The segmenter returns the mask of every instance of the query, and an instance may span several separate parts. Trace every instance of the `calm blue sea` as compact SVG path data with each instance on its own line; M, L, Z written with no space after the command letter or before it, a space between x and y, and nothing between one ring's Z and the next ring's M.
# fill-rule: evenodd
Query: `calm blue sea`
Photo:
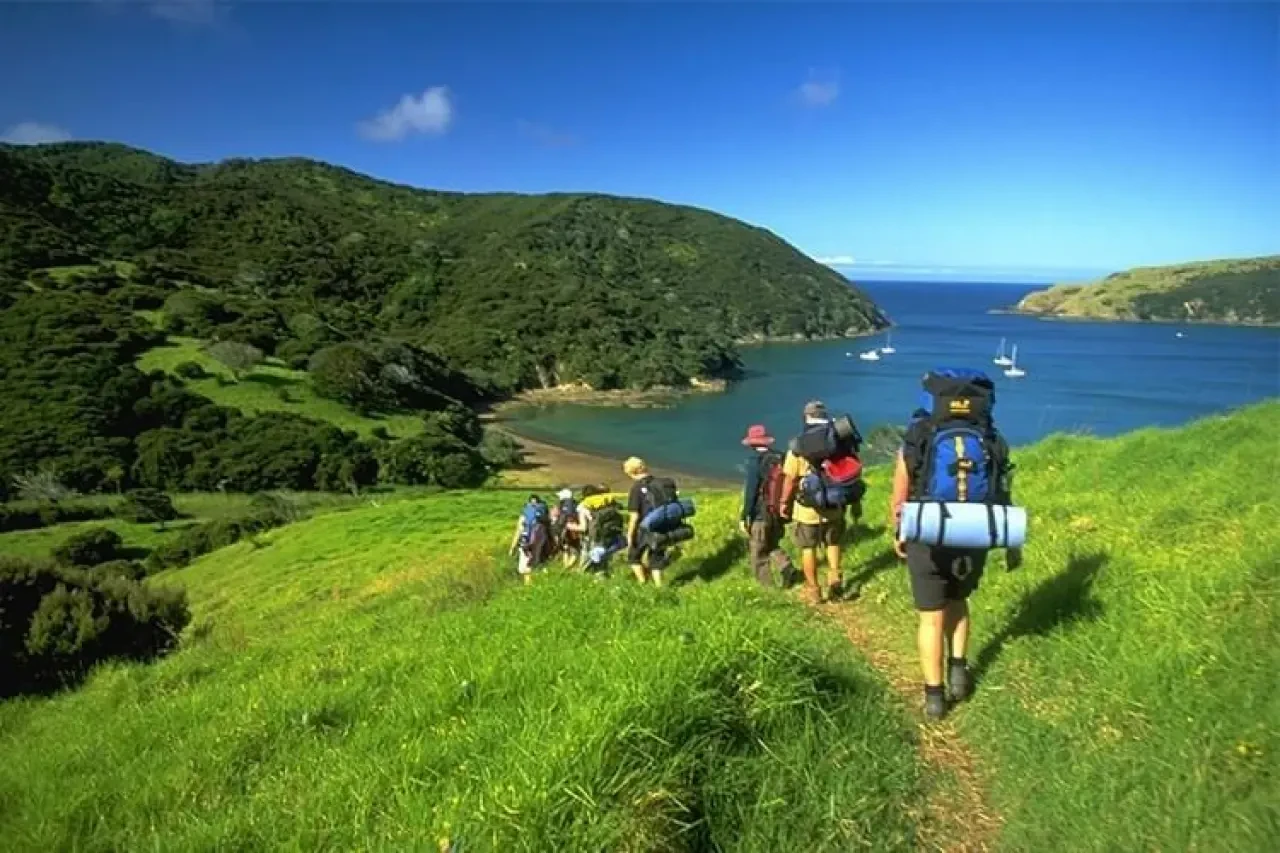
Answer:
M826 343L766 345L743 352L750 376L727 393L691 399L673 409L636 410L559 406L543 408L517 425L521 433L565 446L617 455L636 454L690 473L733 475L741 460L740 438L750 423L764 423L782 440L797 431L803 402L818 397L834 411L851 412L865 433L880 422L904 422L916 403L922 372L936 364L988 368L997 384L997 420L1010 442L1024 445L1056 430L1111 435L1150 425L1173 425L1280 394L1280 330L1162 324L1061 322L989 313L990 309L1009 306L1037 285L894 282L862 285L893 318L892 343L897 352L876 362L860 361L857 352L886 344L886 335ZM1028 373L1021 379L1007 379L992 361L1002 337L1018 345L1018 362Z

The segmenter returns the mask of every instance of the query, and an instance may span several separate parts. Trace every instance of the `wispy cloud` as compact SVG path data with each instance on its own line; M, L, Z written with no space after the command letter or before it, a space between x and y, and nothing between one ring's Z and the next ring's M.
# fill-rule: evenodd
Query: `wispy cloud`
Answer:
M828 106L836 101L840 94L841 89L838 73L821 73L811 70L808 80L800 84L796 90L795 94L802 105L814 108L820 108Z
M545 147L554 148L570 147L577 144L579 140L575 135L559 131L547 125L535 122L520 120L517 124L518 131L523 136Z
M850 255L836 255L834 256L825 256L814 258L818 263L830 266L851 266L855 264L855 258Z
M71 134L63 128L50 124L34 121L24 121L9 127L0 138L0 142L22 145L31 145L66 141L71 139Z
M453 120L453 107L448 88L444 86L436 86L427 89L420 95L405 94L394 107L384 110L371 119L359 122L357 129L361 136L369 140L383 142L400 141L411 135L440 135L447 131Z

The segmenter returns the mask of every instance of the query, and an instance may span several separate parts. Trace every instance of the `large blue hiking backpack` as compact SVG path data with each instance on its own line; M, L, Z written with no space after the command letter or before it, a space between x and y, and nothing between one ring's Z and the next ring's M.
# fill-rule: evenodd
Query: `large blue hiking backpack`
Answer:
M548 531L549 521L549 511L547 506L541 499L531 498L525 505L522 511L522 517L521 534L519 540L521 547L528 548L534 541L536 535L540 532L544 537Z
M1007 444L995 428L993 417L995 398L994 383L983 371L964 368L937 368L924 375L920 407L913 415L907 427L903 451L911 482L912 500L995 504L1008 503L1010 463Z

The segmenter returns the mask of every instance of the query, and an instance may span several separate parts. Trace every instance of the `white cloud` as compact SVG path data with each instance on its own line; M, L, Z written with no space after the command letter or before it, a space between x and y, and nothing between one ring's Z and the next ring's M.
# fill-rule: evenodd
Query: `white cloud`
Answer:
M829 106L840 96L840 83L837 75L833 74L820 75L814 72L810 72L810 79L800 85L796 90L796 94L802 104L809 107L819 108Z
M361 136L373 141L399 141L413 134L439 135L444 133L452 123L453 109L448 89L445 85L427 88L420 96L405 94L393 108L382 111L372 119L359 122L358 129Z
M546 125L522 120L517 123L519 133L543 146L552 148L567 147L577 144L578 138L572 134L558 131Z
M855 264L855 260L853 256L849 255L838 255L834 256L826 256L814 258L818 263L830 266L851 266Z
M31 145L66 141L71 139L71 134L63 128L45 123L33 121L24 121L8 128L0 138L0 142L22 145Z

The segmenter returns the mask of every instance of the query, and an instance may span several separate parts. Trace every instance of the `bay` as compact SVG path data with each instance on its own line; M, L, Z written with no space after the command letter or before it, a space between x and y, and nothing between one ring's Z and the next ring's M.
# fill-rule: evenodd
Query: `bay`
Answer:
M665 409L629 409L558 405L525 410L513 425L523 435L567 447L617 456L640 455L659 465L710 476L734 476L743 458L740 439L749 424L764 423L781 442L798 431L803 403L814 398L824 400L832 412L850 412L865 433L880 423L904 423L917 403L922 373L938 365L980 367L997 380L997 423L1013 445L1031 443L1053 432L1069 431L1108 436L1150 425L1170 426L1280 394L1280 329L1196 325L1054 321L990 312L1013 304L1037 285L918 282L860 283L893 319L892 344L897 351L876 362L858 360L858 352L886 345L885 333L861 339L748 347L742 354L749 375L724 394L693 396ZM1028 373L1021 379L1008 379L992 361L1001 338L1018 345L1018 362Z

